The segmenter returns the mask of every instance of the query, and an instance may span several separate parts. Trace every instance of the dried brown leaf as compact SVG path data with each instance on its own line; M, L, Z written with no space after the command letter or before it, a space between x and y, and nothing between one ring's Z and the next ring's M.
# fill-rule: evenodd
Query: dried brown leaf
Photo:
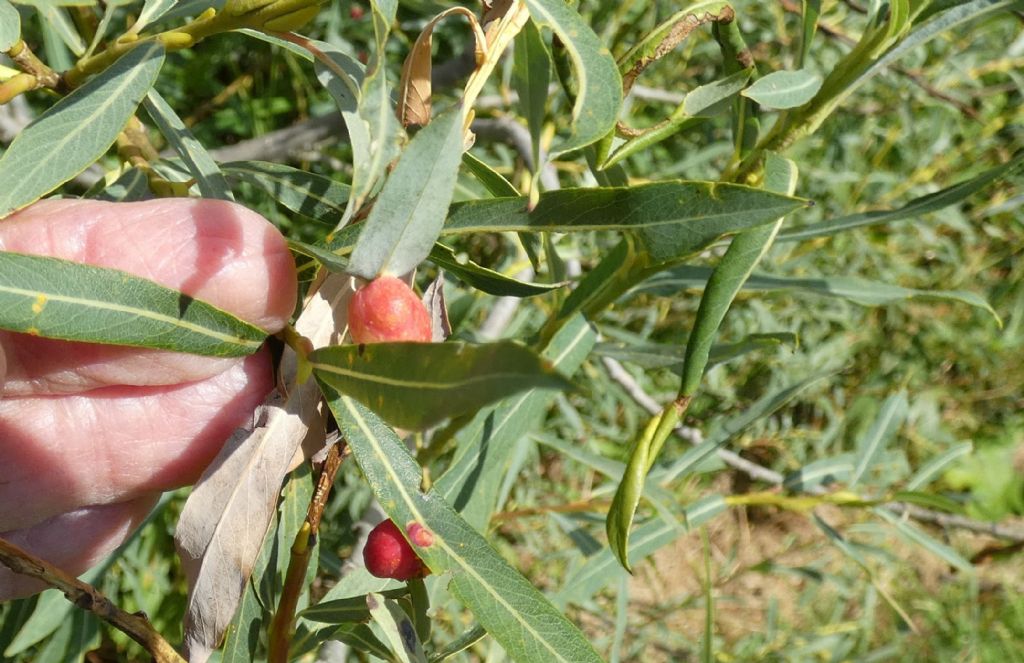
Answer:
M277 505L282 483L296 456L301 457L300 445L315 449L323 444L324 430L319 391L313 379L296 385L297 357L288 349L282 361L282 387L275 391L257 411L252 429L236 431L198 482L185 504L175 535L176 544L190 588L185 621L184 646L190 661L204 663L218 645L235 613ZM310 299L295 327L316 345L326 345L338 340L344 328L345 299L351 291L350 278L332 275Z
M444 286L445 280L443 271L439 270L438 276L427 288L424 292L422 300L430 314L432 331L432 342L443 342L451 335L451 326L448 316L444 294Z
M431 111L432 33L437 24L451 14L462 14L469 20L474 35L476 60L478 65L483 62L486 45L486 40L476 16L466 7L453 7L442 12L436 16L426 25L414 44L403 65L399 91L398 116L403 126L424 126L430 121Z

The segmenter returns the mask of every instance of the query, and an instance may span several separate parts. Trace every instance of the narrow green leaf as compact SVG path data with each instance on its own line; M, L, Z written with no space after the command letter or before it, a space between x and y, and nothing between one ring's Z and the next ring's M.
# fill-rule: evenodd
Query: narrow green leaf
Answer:
M704 574L702 580L702 584L705 606L705 619L701 651L701 656L703 663L714 663L714 606L712 586L710 543L708 537L706 528L701 528L701 537L704 567Z
M802 27L796 65L801 68L805 66L810 49L816 30L821 7L821 0L802 0L801 7L801 17Z
M602 173L619 164L625 159L636 154L642 154L655 145L678 133L693 130L706 122L708 118L690 116L677 111L666 120L621 144L601 165Z
M700 302L695 322L687 342L680 391L680 395L691 396L696 393L708 362L711 347L721 324L736 295L769 248L781 227L781 217L775 223L744 231L735 237L709 278ZM765 167L766 188L777 193L792 194L795 189L797 177L797 167L792 161L771 153L767 157Z
M704 123L706 119L727 109L730 101L746 84L752 73L752 69L742 69L714 82L696 88L687 94L682 104L664 121L629 139L615 150L601 166L606 169L635 154L644 152L653 146L678 133L690 130Z
M877 508L872 511L890 524L908 541L917 545L956 568L965 573L974 573L974 566L951 547L936 540L917 527L901 519L897 516L884 509Z
M278 605L291 559L291 548L305 521L315 487L310 464L303 464L289 474L281 491L281 500L278 510L275 545L277 550L276 569L271 568L264 576L261 590L271 590L262 594L266 605ZM313 560L318 558L317 539L310 541L311 547L310 557L314 572L317 566Z
M4 657L14 657L53 634L61 625L69 619L73 606L64 596L61 592L55 589L48 589L39 596L35 609L14 638L3 652Z
M335 66L329 66L319 59L314 59L314 69L319 82L323 85L334 100L339 110L343 112L356 112L362 95L361 84L365 82L365 70L363 65L342 50L328 43L313 40L312 44ZM291 48L296 48L309 58L310 52L289 42L284 42L280 45L289 44Z
M785 405L806 389L831 374L819 373L776 391L766 394L742 412L729 418L720 426L714 429L702 444L690 450L663 470L655 470L650 478L662 485L676 481L693 467L755 422L770 415Z
M391 89L388 83L385 68L379 66L363 79L357 109L352 112L339 103L348 131L353 154L359 156L353 160L352 193L342 223L348 223L362 207L379 183L385 176L388 167L400 152L400 143L404 134L391 101Z
M797 71L776 71L762 77L740 93L744 96L767 108L776 109L785 109L799 107L812 99L821 87L823 80L820 74L804 70Z
M322 639L336 639L359 651L367 653L389 663L395 663L396 659L385 644L379 640L371 629L366 625L362 624L356 625L345 624Z
M348 260L336 254L323 249L318 246L295 240L288 240L289 248L296 253L313 258L330 271L337 273L343 273L347 271L348 267Z
M463 147L461 108L456 106L434 119L413 138L385 183L363 227L351 259L349 272L367 279L375 278L379 273L403 274L415 268L429 253L442 228L453 194Z
M221 170L230 177L236 177L266 191L279 203L291 211L334 227L339 223L350 193L349 187L328 177L277 163L258 161L240 161L221 164Z
M928 493L917 491L897 491L888 496L893 502L903 502L913 504L927 508L943 511L949 513L962 513L964 510L963 504L943 495L932 493Z
M7 50L20 39L21 26L19 12L6 0L0 0L0 53Z
M453 249L437 242L430 253L428 259L435 264L475 288L488 294L500 296L529 297L544 294L562 287L564 283L545 284L524 282L479 265L469 260L461 261L457 258Z
M143 103L147 112L169 144L182 159L203 197L227 200L233 200L233 196L222 172L204 146L194 136L177 114L155 89L150 89Z
M852 475L855 465L854 454L846 453L834 457L821 459L807 464L802 468L787 475L784 480L783 487L787 490L797 492L804 492L812 488L825 484L844 482Z
M74 65L76 58L67 45L64 39L51 22L41 15L47 11L53 11L57 8L52 6L50 10L40 9L39 27L42 34L42 50L43 60L55 71L65 71ZM67 16L62 16L63 21L67 21ZM13 0L15 4L20 4L17 0Z
M328 91L336 103L346 127L353 155L357 155L353 162L350 195L339 227L347 224L360 209L385 173L386 168L398 154L402 130L393 109L385 70L377 65L368 70L343 50L324 42L314 41L314 45L330 62L331 66L317 58L314 69L318 80ZM381 15L376 4L373 9L375 30L381 29L387 32L391 22L381 23ZM393 17L393 7L385 7L384 11Z
M992 14L1008 10L1019 4L1019 0L975 0L967 2L960 2L946 11L915 28L905 37L878 59L856 80L851 84L851 88L856 88L900 58L943 32Z
M60 38L61 42L76 56L81 56L85 53L86 45L79 33L74 23L68 15L67 10L60 3L47 0L16 0L17 3L35 7L40 16L45 21L44 25Z
M817 295L841 298L865 306L879 306L912 299L952 300L985 310L1001 323L999 316L987 301L975 293L966 291L921 290L902 287L855 277L796 278L754 274L743 285L743 290L762 291L799 291ZM704 267L683 266L673 268L653 277L632 292L664 292L689 288L703 287L711 275L711 270Z
M916 491L922 489L930 483L948 466L957 460L970 454L973 450L973 445L970 441L953 446L942 454L933 458L919 468L907 483L905 488L909 491Z
M624 575L620 577L616 592L614 632L609 663L620 663L620 658L630 617L629 602L629 577Z
M385 598L382 594L367 594L366 601L371 616L383 632L392 652L398 654L398 660L404 663L426 663L426 657L412 622L395 601Z
M477 412L469 423L462 427L456 436L457 448L452 462L434 484L434 490L456 509L475 529L484 530L489 522L497 498L499 485L508 465L516 443L541 421L554 395L549 389L532 389ZM551 363L552 368L563 375L572 376L588 356L597 335L582 316L576 316L567 322L554 336L542 353L543 358Z
M637 527L630 538L629 557L630 565L635 566L642 560L695 528L700 526L727 510L727 505L720 494L710 494L683 509L686 525L681 527L676 523L660 518L656 518ZM595 594L615 580L626 574L610 548L604 548L567 576L560 590L554 599L556 604L563 605L569 603L583 605Z
M57 631L53 633L42 648L36 654L33 660L57 663L71 663L77 661L86 660L86 653L99 644L99 618L91 612L80 610L74 610L61 624Z
M0 626L0 652L6 652L6 648L10 646L14 638L34 612L39 594L28 597L14 600L5 605L0 613L3 617L2 626Z
M714 82L700 86L687 93L683 102L683 108L687 116L695 117L716 114L722 103L731 99L736 94L741 92L753 73L751 69L742 69Z
M575 441L567 442L557 437L536 432L529 436L534 440L553 450L558 451L564 457L580 463L616 481L622 478L626 469L626 464L588 451ZM657 501L666 504L672 504L677 501L673 494L658 485L653 485L648 481L644 486L643 493L644 497L653 502ZM607 491L603 486L593 491L593 495L597 496Z
M599 355L609 357L645 368L681 367L685 356L685 348L677 345L654 343L622 343L604 342L595 346L595 353ZM789 331L775 333L752 334L735 343L727 344L717 344L712 346L708 362L709 367L729 361L753 352L775 349L781 345L797 346L797 336Z
M586 637L532 585L514 569L437 493L420 493L421 469L411 457L402 441L379 418L350 398L339 395L327 386L324 393L355 458L381 506L392 520L406 528L412 523L421 526L419 541L427 540L430 545L415 545L416 551L434 573L451 573L449 590L472 611L481 625L499 641L512 660L572 663L597 662L601 660Z
M481 640L487 635L486 630L478 625L476 625L459 636L438 649L434 653L430 655L428 659L430 663L440 663L474 645Z
M313 54L308 50L297 44L257 30L247 28L237 29L237 32L280 48L289 52L308 62L316 62ZM183 9L187 9L188 5L194 3L199 12L200 3L209 7L208 0L183 0L166 15L168 19L177 15ZM187 11L180 18L194 13ZM312 41L319 46L322 42Z
M845 555L863 569L865 573L871 576L871 572L866 560L857 547L851 543L838 531L829 524L816 513L812 514L812 520L822 531L833 545L834 545Z
M765 224L806 205L807 201L740 185L703 182L666 181L628 187L564 189L544 193L533 212L526 211L526 198L506 198L471 201L453 205L444 228L445 234L502 231L535 232L547 231L570 232L605 230L634 230L654 262L671 261L700 250L722 235Z
M539 26L551 28L561 41L571 58L578 80L578 90L572 112L572 135L552 148L550 156L554 157L588 145L602 138L613 129L622 100L622 80L610 51L604 46L584 19L573 9L561 0L525 0L533 21Z
M908 415L909 407L906 393L902 391L888 397L883 404L878 415L865 435L858 440L854 470L848 484L850 488L854 488L874 462L877 456L895 435Z
M256 351L268 333L210 305L145 279L117 270L100 268L54 258L0 252L0 328L57 339L164 349L211 356L243 356Z
M606 518L606 530L609 546L624 568L631 572L628 555L629 539L634 519L644 491L646 477L658 455L666 438L674 428L681 414L680 408L674 404L670 404L659 414L652 417L642 433L633 444L624 472L615 493Z
M323 601L301 613L302 618L309 621L333 624L339 624L349 622L366 622L369 618L369 610L367 606L366 595L360 595L346 598Z
M89 191L84 197L113 202L126 202L146 200L152 197L148 178L142 170L133 167L126 170L112 183L105 186L103 181L98 182L95 188Z
M541 134L544 125L546 104L549 96L549 88L551 77L551 58L546 45L535 22L529 19L515 38L512 78L518 95L518 102L522 116L526 118L531 138L532 153L535 172L539 172L544 165L540 163L541 151Z
M914 199L899 208L853 214L785 231L780 234L776 241L803 241L829 236L857 228L894 222L917 217L961 202L993 183L1011 175L1024 167L1024 150L1021 150L1005 163L985 171L976 176L941 190Z
M538 204L532 212L527 210L527 197L492 198L452 204L442 235L457 235L484 232L579 232L609 230L634 230L653 262L669 262L698 252L723 235L770 223L785 214L806 206L807 201L739 185L704 182L665 181L628 187L570 188L542 193ZM350 252L360 226L343 228L328 238L325 248L340 255Z
M376 59L383 59L386 41L391 27L397 18L398 0L371 0L370 4L376 43L377 51L374 55Z
M179 0L145 0L143 7L131 29L131 33L136 34L140 32L147 26L159 19L167 12L177 4Z
M519 197L519 191L503 176L467 150L462 157L462 163L469 171L487 190L494 197Z
M384 579L373 576L363 567L358 567L345 573L341 579L322 598L320 602L300 612L297 618L324 623L340 623L344 619L334 619L352 614L353 601L360 601L360 609L365 616L367 610L364 596L369 593L380 593L390 596L394 596L394 589L404 593L400 582L390 579ZM340 613L334 614L335 607L340 609Z
M129 51L110 67L52 106L17 136L0 159L0 218L30 204L81 172L106 152L153 84L163 62L165 50L158 42L141 45Z
M550 364L522 346L508 341L481 345L458 343L381 343L362 346L348 345L322 348L308 356L319 381L354 398L396 426L409 429L424 429L447 418L475 411L485 405L518 392L534 388L566 389L573 387L571 383L554 371Z
M258 587L263 584L263 575L276 573L271 565L276 533L276 522L271 524L266 533L251 575L245 586L235 615L225 632L221 663L250 663L256 660L260 644L261 628L265 611L260 602Z

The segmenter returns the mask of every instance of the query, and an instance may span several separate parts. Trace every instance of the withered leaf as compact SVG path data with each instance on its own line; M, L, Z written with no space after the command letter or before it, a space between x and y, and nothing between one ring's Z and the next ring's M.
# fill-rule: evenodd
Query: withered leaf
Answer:
M313 380L296 385L297 359L292 351L287 349L281 365L282 386L272 394L256 413L255 427L236 431L200 479L185 504L174 539L190 586L184 629L184 648L191 663L204 663L218 645L234 615L274 513L285 475L294 465L294 457L303 457L299 445L314 449L323 444L324 430L319 390ZM344 327L345 300L352 290L349 278L331 274L308 302L295 327L316 346L337 342Z
M453 7L438 14L426 25L414 44L403 65L399 91L398 116L403 126L424 126L429 123L431 116L432 33L437 24L451 14L462 14L469 20L475 38L475 60L478 65L483 62L485 56L486 40L475 15L466 7Z

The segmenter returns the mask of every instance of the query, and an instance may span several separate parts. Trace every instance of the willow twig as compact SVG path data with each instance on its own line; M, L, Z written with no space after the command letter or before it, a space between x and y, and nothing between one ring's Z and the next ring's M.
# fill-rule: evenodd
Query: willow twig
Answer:
M287 663L295 612L318 532L323 512L337 472L350 449L342 442L330 446L307 511L307 516L292 545L290 559L277 609L271 621L269 629L268 663Z
M157 663L185 663L185 659L155 630L143 613L130 614L119 608L93 586L80 580L4 539L0 539L0 561L14 572L37 579L63 592L66 598L78 607L91 612L123 632L146 649Z

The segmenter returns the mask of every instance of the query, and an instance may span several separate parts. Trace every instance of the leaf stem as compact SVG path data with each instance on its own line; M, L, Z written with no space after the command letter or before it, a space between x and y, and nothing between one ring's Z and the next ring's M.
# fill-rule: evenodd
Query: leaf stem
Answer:
M64 593L65 597L77 607L91 612L123 632L145 648L157 663L185 663L185 659L157 632L143 613L130 614L119 608L96 588L75 578L64 571L0 537L0 561L16 573L33 577Z

